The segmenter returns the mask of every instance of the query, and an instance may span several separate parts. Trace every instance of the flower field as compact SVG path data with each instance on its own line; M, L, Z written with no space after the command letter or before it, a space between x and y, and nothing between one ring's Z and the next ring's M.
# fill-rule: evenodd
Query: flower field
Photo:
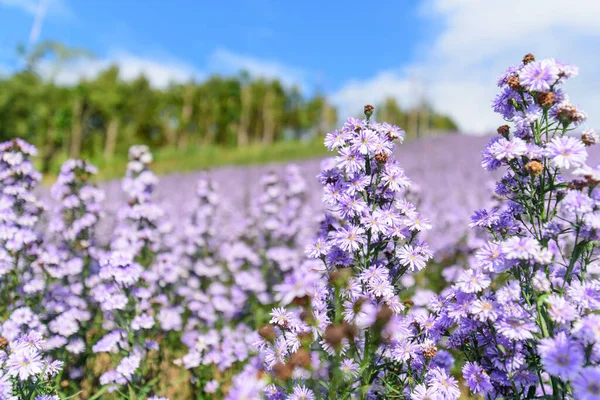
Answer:
M373 106L365 105L364 119L350 118L324 139L331 157L290 164L222 168L158 178L152 171L153 155L146 145L131 146L123 180L98 183L96 167L79 158L65 162L53 187L44 187L33 165L38 150L19 138L0 144L0 399L291 399L600 399L600 289L598 255L600 231L600 158L595 131L581 128L587 116L571 103L561 84L579 74L577 68L551 59L537 60L530 54L498 78L499 95L491 103L500 125L496 137L441 136L403 144L403 129L374 119Z

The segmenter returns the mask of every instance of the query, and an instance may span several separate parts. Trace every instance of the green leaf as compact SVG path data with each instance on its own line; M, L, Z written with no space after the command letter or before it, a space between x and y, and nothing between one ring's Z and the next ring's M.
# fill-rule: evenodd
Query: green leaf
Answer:
M108 390L109 386L106 386L102 387L100 391L99 391L87 400L94 400L98 399Z
M503 354L506 354L506 350L504 346L500 344L498 344L497 347Z
M81 391L78 392L68 397L64 398L63 399L63 400L67 400L77 398L79 398L79 395L83 392Z
M137 396L132 386L128 386L129 392L128 397L129 395L129 400L137 400Z
M543 293L537 300L537 304L539 305L542 305L546 300L549 296L551 294L547 293Z

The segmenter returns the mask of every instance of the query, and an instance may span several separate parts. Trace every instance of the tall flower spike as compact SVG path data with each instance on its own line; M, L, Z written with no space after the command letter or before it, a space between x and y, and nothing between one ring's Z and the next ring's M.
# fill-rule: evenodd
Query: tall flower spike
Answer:
M522 399L547 398L597 398L600 394L600 388L570 383L587 381L599 367L596 342L582 333L599 322L590 318L600 307L600 282L592 267L598 255L597 242L600 237L596 216L600 211L598 180L593 169L586 165L587 154L585 146L595 142L593 135L585 133L581 140L566 133L583 121L584 113L568 103L560 86L566 79L576 75L576 68L550 59L537 61L529 54L518 67L510 67L500 80L501 92L492 107L516 127L500 127L500 136L493 139L484 152L482 165L487 169L505 168L506 174L496 185L496 195L501 201L494 209L477 211L473 217L471 228L487 231L487 243L475 252L466 269L457 274L452 286L443 293L437 327L441 330L447 329L449 347L463 353L468 362L463 369L463 376L472 393L488 398ZM561 174L568 170L573 173L568 179ZM511 79L520 85L511 85Z
M390 387L404 388L403 398L407 398L422 385L436 395L449 399L458 398L459 392L456 383L438 363L433 339L436 333L427 328L427 312L416 307L408 311L400 298L409 293L401 278L423 268L432 255L425 243L419 240L419 232L430 229L429 223L402 195L410 182L394 157L395 141L405 133L396 127L371 121L373 106L365 106L366 120L349 119L342 129L326 135L326 145L337 151L338 156L327 163L318 177L323 185L327 216L317 237L306 253L320 263L307 263L296 288L303 288L287 307L274 309L272 313L273 335L267 335L265 330L258 344L267 370L275 383L267 389L275 399L288 389L290 398L315 397L340 398L359 391L364 395L386 396ZM292 376L297 378L295 387L286 383ZM282 285L281 292L289 292L291 287ZM427 369L436 366L434 372Z
M28 304L27 297L22 294L40 294L43 290L43 280L39 272L32 269L32 264L40 250L39 244L42 237L34 230L44 208L41 202L37 200L34 191L41 179L41 175L36 171L30 158L36 155L37 151L35 147L20 139L0 143L0 299L0 315L6 317L7 313L19 305ZM32 285L27 284L33 281Z

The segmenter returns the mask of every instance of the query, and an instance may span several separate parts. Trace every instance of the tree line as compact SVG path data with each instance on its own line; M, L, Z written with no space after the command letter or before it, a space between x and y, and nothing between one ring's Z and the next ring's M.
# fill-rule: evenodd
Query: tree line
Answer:
M268 145L280 140L293 139L324 134L336 125L338 118L337 111L322 94L304 95L298 87L287 87L277 79L253 78L245 71L233 76L212 76L200 82L192 80L186 83L174 83L163 89L153 87L144 75L129 81L121 80L118 66L110 66L91 79L69 86L56 84L53 80L40 75L36 66L47 54L52 54L57 64L86 53L68 48L58 42L45 42L23 56L26 64L22 69L0 80L0 139L5 140L17 136L31 141L40 149L43 171L47 172L55 158L61 154L71 157L102 157L107 160L126 153L129 146L135 143L146 143L155 149L165 147L183 150L189 147L214 145L232 147L260 144ZM393 100L389 99L381 106L384 119L408 128L411 112L403 112ZM429 111L427 129L456 130L456 125L448 118Z

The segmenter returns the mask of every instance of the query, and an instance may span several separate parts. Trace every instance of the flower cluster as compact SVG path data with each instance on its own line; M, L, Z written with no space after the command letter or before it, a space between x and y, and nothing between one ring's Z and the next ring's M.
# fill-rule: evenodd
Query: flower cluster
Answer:
M59 204L55 211L55 215L50 225L52 232L60 237L62 246L74 256L84 258L89 252L90 247L94 246L95 229L102 215L101 204L105 197L104 192L97 188L91 181L97 172L97 168L84 160L68 160L62 166L56 182L52 188L52 196Z
M182 308L177 306L174 284L180 282L181 274L176 258L169 250L163 236L168 230L162 220L165 212L152 201L152 192L158 180L148 167L153 157L146 146L135 146L130 149L130 159L126 176L123 182L123 189L129 196L129 202L120 212L120 220L109 251L101 257L98 273L88 280L92 288L90 293L103 315L102 327L107 331L93 346L93 352L111 354L113 368L103 373L100 378L100 383L107 386L109 391L119 390L123 386L143 392L152 390L152 380L158 372L150 368L150 359L157 354L160 359L159 335L182 330Z
M103 236L99 224L105 215L104 194L92 181L97 170L85 160L67 160L51 190L53 208L46 219L44 206L34 195L41 178L31 162L37 150L19 138L0 145L0 399L114 398L160 400L170 398L321 399L378 398L451 400L460 398L459 380L474 395L489 399L600 399L600 267L597 247L600 237L600 167L587 166L588 149L600 141L593 129L574 134L587 118L562 89L563 83L578 74L577 68L551 59L539 61L528 54L519 65L510 68L497 80L501 91L491 105L507 122L483 151L481 164L484 170L505 175L493 186L493 201L472 215L469 234L432 239L432 224L417 210L433 206L424 189L412 184L394 155L405 133L397 126L373 121L373 106L365 106L366 119L349 118L341 128L326 135L325 146L337 155L323 161L317 178L322 186L322 214L308 206L308 185L297 166L272 166L241 205L222 195L210 173L203 173L196 187L190 214L177 219L156 203L157 176L151 171L152 155L147 146L133 146L122 187L126 198L108 235ZM436 226L454 223L436 214ZM424 240L434 239L438 259ZM461 208L474 209L468 201Z
M298 217L304 213L304 197L305 183L295 166L289 166L281 176L273 171L262 177L260 194L250 208L246 218L238 213L234 219L239 222L237 226L224 228L225 217L223 208L216 207L223 202L215 193L215 183L203 178L198 184L196 205L185 226L181 249L174 251L179 254L187 277L177 290L189 312L186 319L182 340L189 352L176 362L190 371L195 393L207 395L216 393L231 380L231 375L242 370L243 366L254 359L255 349L253 345L257 340L256 329L268 320L268 311L278 299L274 288L296 270L302 256L301 248L297 244L302 241ZM219 370L219 378L214 378L214 370Z
M339 153L320 174L319 178L324 187L323 200L329 209L316 239L307 249L308 256L315 260L304 264L303 271L292 276L278 287L283 308L275 308L272 313L272 325L260 329L261 339L257 344L262 351L265 367L273 375L274 383L267 390L269 398L281 398L287 391L289 398L312 398L326 396L330 398L346 398L356 392L376 396L394 395L407 398L413 393L422 392L448 399L458 398L459 393L456 380L448 375L446 363L436 354L434 322L427 311L419 306L408 311L401 296L408 294L404 278L423 269L432 255L426 243L418 240L419 232L430 229L430 224L403 195L411 183L393 156L395 140L402 139L404 132L395 126L371 121L372 108L366 106L367 120L349 119L341 130L330 133L325 138L326 147Z
M0 398L12 400L23 399L48 400L58 400L54 379L62 369L62 362L52 360L44 355L44 347L46 343L41 334L34 330L11 340L0 336Z
M31 263L39 250L39 241L40 237L35 230L35 226L39 219L43 206L34 195L34 190L41 179L41 175L35 170L30 157L37 155L37 149L19 138L0 144L0 315L5 319L9 311L26 302L26 294L42 291L40 275L31 269Z
M435 324L449 332L448 345L463 354L467 361L462 368L464 380L472 392L487 398L526 399L545 397L560 398L594 399L600 396L599 336L600 320L596 314L600 305L600 284L596 262L600 207L599 177L595 169L586 166L586 147L595 143L598 136L586 130L580 138L568 134L585 120L585 114L570 103L566 94L560 87L567 79L577 75L577 68L551 59L538 61L528 54L520 65L509 68L498 81L502 91L493 102L493 108L515 127L502 126L483 153L482 166L489 171L504 167L507 172L496 185L495 192L501 201L493 208L474 212L471 228L488 231L488 241L469 258L469 268L457 274L453 284L436 303L440 315Z
M152 195L159 180L149 167L153 158L147 146L139 145L130 147L129 156L130 160L127 165L126 175L122 182L122 188L129 198L129 203L119 210L118 215L119 223L115 230L110 247L114 250L126 251L142 258L147 257L149 253L155 253L161 250L164 235L171 231L171 225L164 219L165 214L164 210L152 201Z

